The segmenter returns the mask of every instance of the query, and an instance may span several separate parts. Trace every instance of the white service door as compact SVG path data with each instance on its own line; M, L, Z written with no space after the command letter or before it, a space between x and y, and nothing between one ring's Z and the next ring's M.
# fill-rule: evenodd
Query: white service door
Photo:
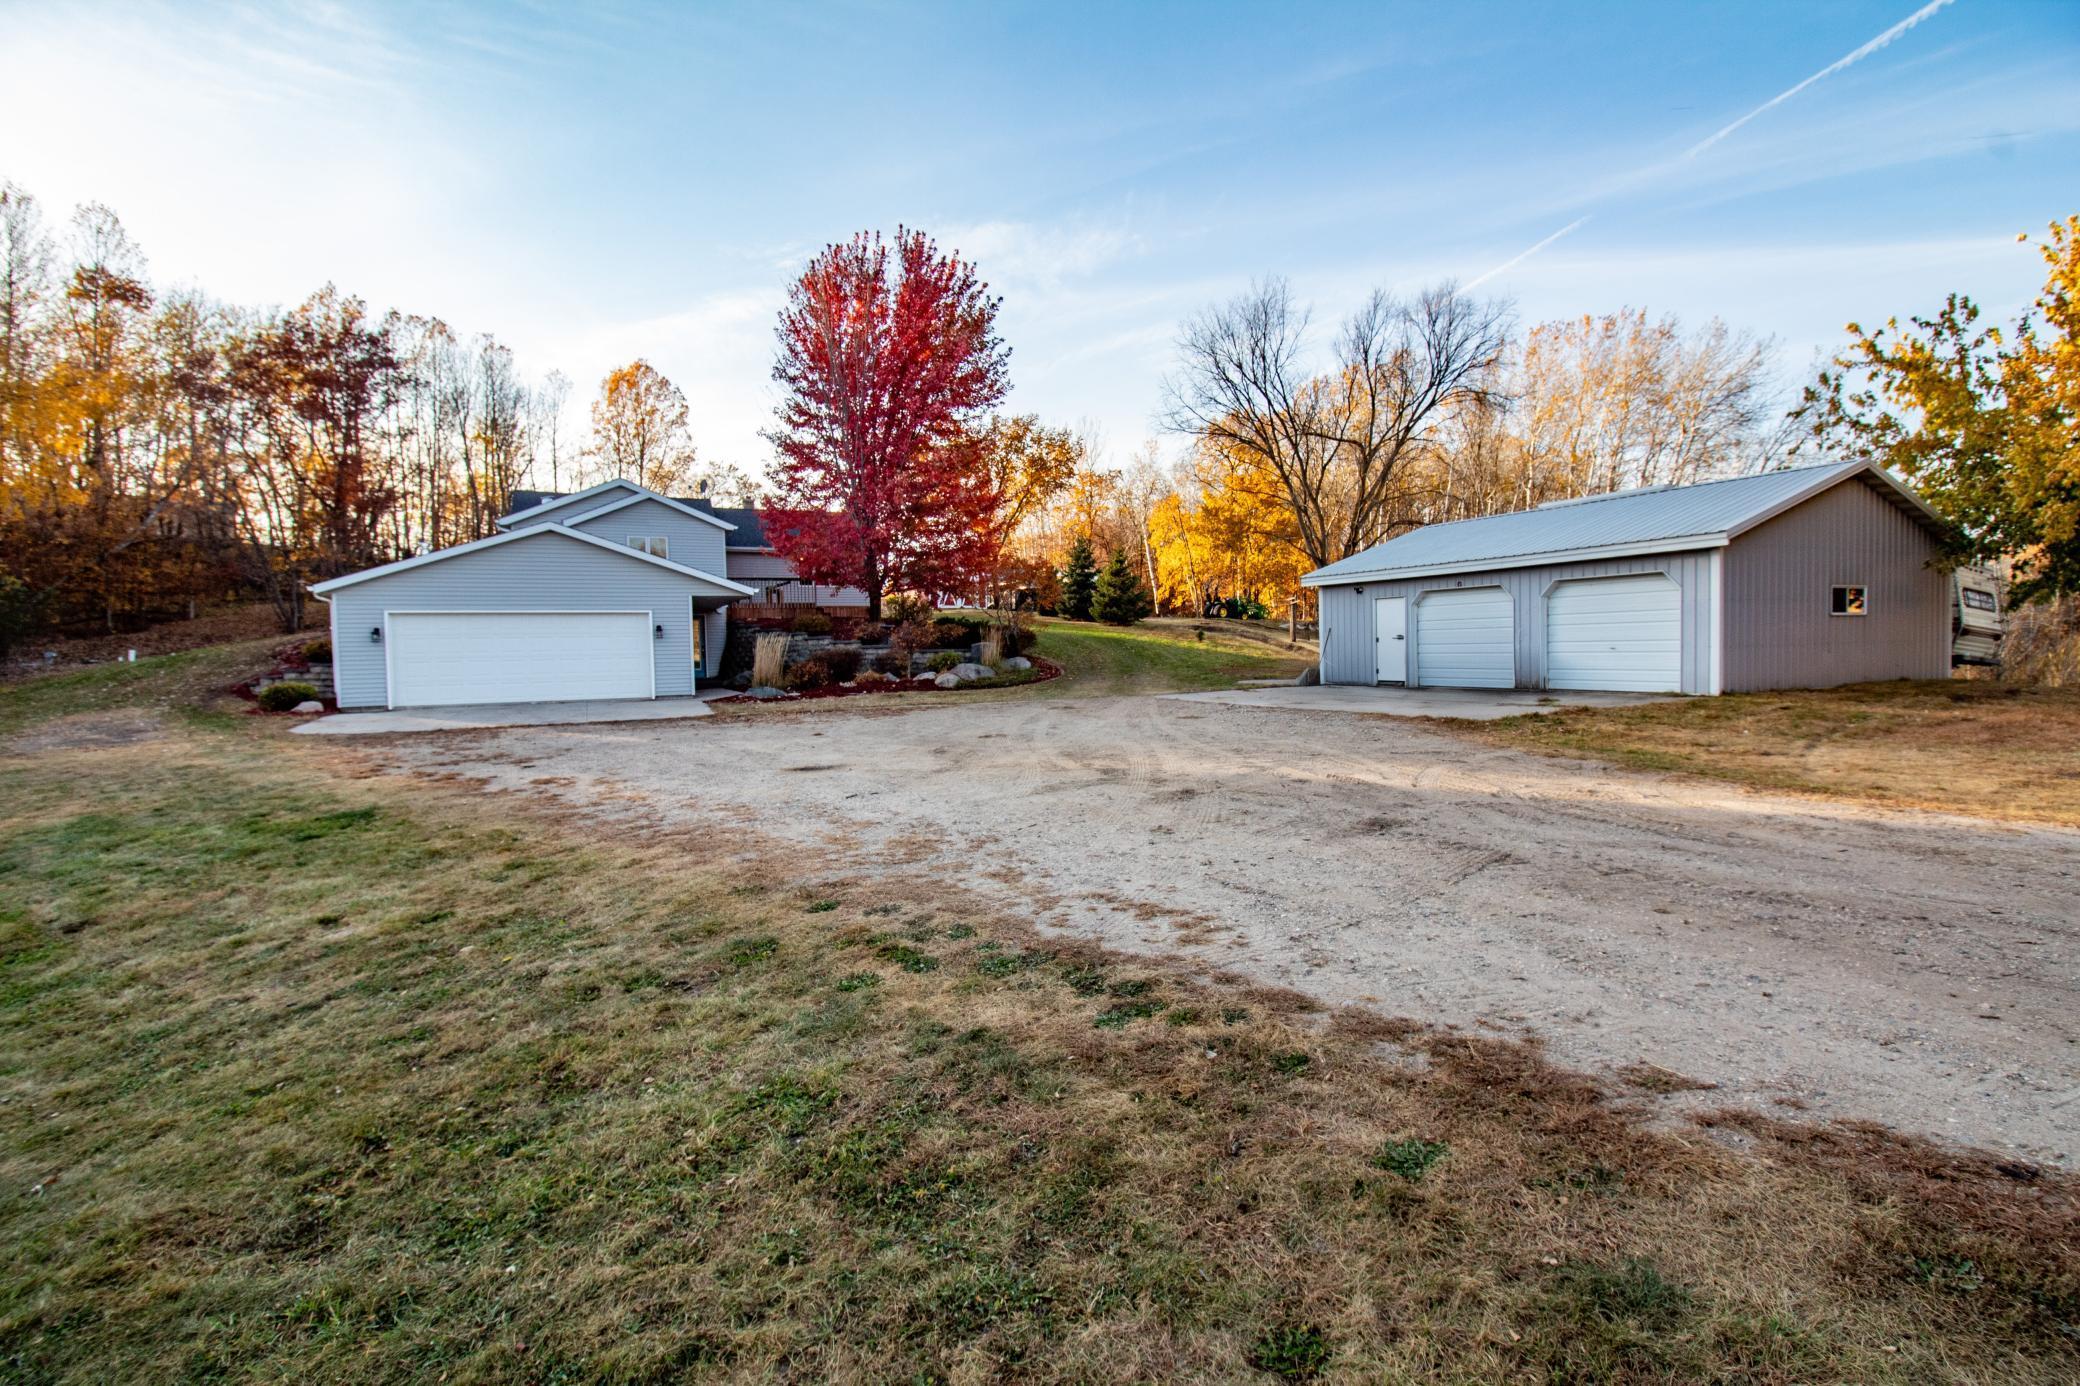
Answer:
M1406 599L1401 597L1375 599L1376 683L1405 683L1407 678Z
M1546 686L1554 689L1663 692L1680 691L1682 638L1681 590L1670 578L1657 574L1562 581L1551 589L1546 602Z
M391 707L645 698L654 696L652 620L648 612L544 612L474 613L391 613L387 622Z
M1515 684L1514 603L1508 592L1497 586L1429 591L1416 599L1417 678L1424 687L1514 688Z

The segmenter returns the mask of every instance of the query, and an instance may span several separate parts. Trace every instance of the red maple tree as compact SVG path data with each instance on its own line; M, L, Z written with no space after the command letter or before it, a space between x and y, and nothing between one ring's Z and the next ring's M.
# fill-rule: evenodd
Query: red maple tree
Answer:
M888 591L955 591L994 562L993 516L999 499L982 454L978 422L1007 392L1008 352L993 326L999 303L958 254L943 255L924 233L899 228L891 244L869 232L824 249L795 282L778 326L779 352L773 375L787 390L771 440L780 453L765 525L771 542L807 582L861 587L868 596L870 619L878 620Z

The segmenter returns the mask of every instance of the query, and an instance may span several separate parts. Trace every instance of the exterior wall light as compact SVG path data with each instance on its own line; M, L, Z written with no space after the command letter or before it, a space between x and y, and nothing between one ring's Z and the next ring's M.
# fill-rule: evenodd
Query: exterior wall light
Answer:
M661 623L654 626L654 638L658 640L663 640L665 636L664 628Z
M382 644L383 635L382 626L376 626L371 629L370 638L372 643Z

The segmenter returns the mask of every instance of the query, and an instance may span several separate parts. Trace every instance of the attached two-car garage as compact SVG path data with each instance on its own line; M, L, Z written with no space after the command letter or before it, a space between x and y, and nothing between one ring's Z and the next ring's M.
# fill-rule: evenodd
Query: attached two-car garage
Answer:
M330 602L335 683L340 707L392 708L645 699L692 695L721 644L723 604L752 593L748 587L597 535L548 521L313 585L313 592Z

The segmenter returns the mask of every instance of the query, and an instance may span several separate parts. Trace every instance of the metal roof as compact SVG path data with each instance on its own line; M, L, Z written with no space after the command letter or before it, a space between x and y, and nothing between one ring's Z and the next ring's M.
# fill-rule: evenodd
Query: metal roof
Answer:
M1534 566L1542 563L1725 546L1733 536L1851 477L1865 474L1881 493L1939 534L1945 523L1900 482L1872 464L1855 462L1797 468L1681 486L1652 487L1550 503L1532 510L1424 526L1304 575L1302 584L1315 587L1444 573Z

